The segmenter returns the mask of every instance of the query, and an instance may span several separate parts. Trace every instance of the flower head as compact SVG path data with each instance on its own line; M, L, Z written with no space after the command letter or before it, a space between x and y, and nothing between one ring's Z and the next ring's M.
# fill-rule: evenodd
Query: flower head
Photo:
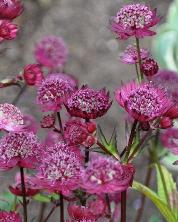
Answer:
M79 117L85 119L95 119L102 116L107 112L110 107L112 103L110 100L109 93L107 93L105 89L99 90L95 90L87 86L83 86L82 88L77 91L67 100L66 107L71 116Z
M157 63L154 59L150 58L148 58L142 63L141 68L142 72L145 76L150 77L151 77L158 73L159 68Z
M0 222L22 222L22 220L19 215L20 214L18 214L14 212L12 212L0 211Z
M120 58L121 62L128 64L134 64L138 63L138 55L137 48L134 46L133 45L129 45L129 47L128 45L124 52L120 54ZM146 59L149 55L149 53L147 49L142 48L141 50L140 48L141 57L142 61Z
M21 167L29 168L33 168L36 166L39 156L40 145L39 145L37 137L31 132L21 132L19 133L10 133L1 138L0 143L0 168L6 170L14 167L17 165Z
M121 89L117 90L116 91L115 96L117 101L133 118L142 122L146 122L151 121L157 118L162 116L171 108L173 104L172 102L167 95L166 92L150 83L144 83L138 84L134 82L124 85Z
M137 3L138 4L131 4L123 6L118 12L116 17L112 20L111 30L116 34L119 39L127 39L132 36L134 36L138 38L142 38L146 36L151 36L157 34L149 29L153 26L155 25L159 22L159 18L156 15L156 9L152 10L147 6L146 5Z
M48 36L44 38L36 45L35 54L35 56L38 63L49 68L63 67L67 59L68 51L68 50L65 43L63 39L55 36Z
M82 187L87 190L88 193L96 194L111 193L118 191L125 191L132 183L133 178L135 171L132 165L123 165L117 161L113 159L102 156L97 156L91 160L87 168L83 170L82 177Z
M46 150L42 156L41 161L41 162L38 168L38 172L36 176L35 181L42 189L48 189L49 191L56 192L61 192L65 195L69 195L71 191L79 187L80 175L81 167L83 159L80 153L80 151L77 147L69 146L63 143L64 142L59 142L52 147L47 147Z
M41 123L41 127L44 128L50 128L54 126L55 122L55 115L53 114L49 115L51 114L43 116L43 118L40 123Z
M43 111L59 111L59 110L61 107L67 100L76 89L76 84L75 80L70 77L69 75L61 73L56 73L58 74L51 74L46 77L41 83L38 88L37 103L41 106Z
M38 64L28 64L30 65L26 65L24 69L23 76L25 80L27 85L36 85L40 84L40 83L44 77L43 78L43 73L41 69L41 66Z
M18 30L18 26L17 25L12 23L11 21L7 20L0 20L0 42L4 40L11 40L16 38Z
M10 20L15 18L19 16L23 11L23 6L21 1L19 0L0 0L0 18L3 19L10 19Z
M23 116L21 112L18 108L11 104L6 103L4 104L0 104L0 129L3 129L7 131L18 131L22 129L24 121L23 120Z

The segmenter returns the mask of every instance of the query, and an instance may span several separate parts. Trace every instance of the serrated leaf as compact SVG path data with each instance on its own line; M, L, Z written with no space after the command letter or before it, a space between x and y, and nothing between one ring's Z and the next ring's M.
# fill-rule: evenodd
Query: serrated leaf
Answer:
M156 193L149 188L138 182L134 181L132 186L133 188L134 189L142 193L143 194L152 201L159 210L160 212L163 216L167 222L177 222L176 218L175 216L169 208L159 197Z

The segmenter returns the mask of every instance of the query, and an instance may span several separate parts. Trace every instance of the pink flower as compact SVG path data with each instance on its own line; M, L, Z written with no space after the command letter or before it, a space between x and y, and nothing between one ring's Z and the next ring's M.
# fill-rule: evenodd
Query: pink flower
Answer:
M87 168L83 170L82 177L82 186L88 193L97 194L112 193L118 191L123 191L127 190L128 187L132 185L133 178L135 171L132 165L123 165L117 161L113 159L98 155L89 162L89 164Z
M4 40L11 40L16 38L18 30L18 26L17 25L12 23L11 21L5 20L0 20L0 42Z
M138 84L134 82L132 82L125 85L120 89L116 90L115 97L118 103L135 119L142 122L146 122L151 121L164 115L173 105L172 101L170 99L165 92L161 89L149 83L144 83Z
M55 74L51 74L46 77L41 83L38 88L38 92L37 101L38 103L41 107L43 111L58 111L62 108L61 107L67 100L76 89L76 82L71 77L66 74L61 73L57 73Z
M44 38L36 45L35 54L35 56L38 63L49 68L52 68L63 67L66 62L68 54L68 50L64 41L62 38L54 36L48 36Z
M169 149L172 152L177 155L178 155L178 129L176 128L170 128L172 129L168 129L161 134L161 141L164 147Z
M7 170L14 167L18 165L18 166L28 168L32 168L36 167L40 153L40 145L39 145L37 137L31 132L22 132L18 133L9 133L1 138L0 143L0 168L3 170Z
M127 46L127 47L124 52L120 54L120 58L121 62L128 64L134 64L138 63L138 57L137 48L135 46L131 45ZM149 55L149 54L148 50L143 48L144 49L140 49L141 57L142 61L146 59Z
M32 133L36 134L39 127L39 126L35 118L33 117L35 116L29 115L24 115L23 117L24 125L23 130L25 131L34 132Z
M159 68L157 63L154 59L150 58L148 58L142 63L141 68L142 72L145 76L150 77L151 77L158 73Z
M68 212L72 220L71 222L94 222L96 221L96 217L93 215L88 207L82 206L73 205L69 205L68 208Z
M47 135L44 141L44 146L52 147L53 146L57 143L62 140L62 138L61 134L58 133L60 132L55 132L52 130L50 130L47 134Z
M65 195L69 195L72 190L74 190L79 187L80 181L80 177L81 167L83 160L82 155L81 157L80 150L76 147L67 145L62 142L59 142L52 147L47 147L46 150L42 156L41 161L41 162L38 168L38 172L36 176L36 178L34 178L35 183L38 184L41 189L46 189L52 192L61 192Z
M36 185L36 184L33 183L31 176L27 175L25 175L25 184L26 192L26 196L33 196L37 194L38 192L39 194L39 190ZM17 173L15 179L16 183L14 185L10 186L9 185L9 189L11 192L12 193L17 196L23 196L23 195L21 187L21 178L19 173Z
M20 214L15 213L17 212L12 212L0 211L0 222L22 222L22 220L19 215Z
M23 11L23 6L21 1L19 0L0 0L0 18L3 19L13 19L19 16Z
M111 29L116 35L119 39L123 39L123 40L127 39L132 36L134 36L138 38L142 38L146 36L151 36L157 34L149 29L158 23L160 19L156 16L156 9L152 10L147 6L143 4L137 4L139 3L136 4L131 4L123 6L118 12L116 17L113 20L111 25Z
M66 104L67 111L68 111L71 116L79 117L85 119L95 119L102 116L107 112L110 107L112 103L110 100L109 93L107 93L105 89L97 90L95 90L87 86L83 86L83 87L74 93L68 100Z
M71 145L83 145L87 147L91 147L95 142L95 136L91 133L94 133L96 130L96 124L92 122L85 123L78 119L73 119L75 120L70 120L65 124L64 131L65 140ZM92 139L93 137L93 141Z
M26 65L24 69L23 76L26 82L26 84L32 86L32 85L36 85L40 84L40 83L44 77L43 74L42 69L41 71L41 66L38 64L28 64L30 65Z
M49 115L43 116L43 118L40 123L41 123L41 127L44 128L52 128L54 126L55 122L55 116L56 115L53 114Z
M22 130L23 125L24 121L23 120L23 116L21 112L18 108L11 104L6 103L4 104L0 104L0 129L3 129L7 131L17 131Z
M97 200L93 200L88 203L88 207L91 213L97 218L104 216L107 208L106 200L105 202L104 199L100 198L95 199Z

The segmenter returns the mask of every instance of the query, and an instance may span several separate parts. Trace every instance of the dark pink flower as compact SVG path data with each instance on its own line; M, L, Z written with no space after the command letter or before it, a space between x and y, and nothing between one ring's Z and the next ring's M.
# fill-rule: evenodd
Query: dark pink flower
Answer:
M61 192L65 195L69 195L72 190L74 190L79 187L80 181L80 175L83 159L78 148L73 146L67 146L69 145L62 143L64 142L59 142L52 147L47 147L46 150L42 156L40 166L39 164L38 170L38 174L37 172L36 178L34 178L35 183L38 184L41 189L46 189L53 192Z
M17 25L12 23L11 21L5 20L0 20L0 42L4 40L11 40L16 38L18 30L18 26Z
M165 129L169 128L173 126L173 120L168 117L163 116L165 117L160 118L159 125L160 123L160 128Z
M104 216L107 208L107 204L105 200L104 202L104 199L100 198L96 198L98 199L90 201L89 202L87 205L91 213L97 218Z
M35 183L33 183L31 176L27 175L25 175L25 184L26 192L26 196L33 196L37 194L38 192L39 194L39 189L37 187ZM15 179L16 183L14 185L10 186L9 185L9 189L11 192L12 193L17 196L23 196L22 190L21 187L21 178L19 173L17 173Z
M55 116L56 115L53 114L49 115L43 116L43 118L40 123L41 123L41 127L44 128L50 128L54 126L55 122Z
M96 222L96 217L93 215L88 207L75 205L69 205L68 208L68 212L72 220L71 222Z
M37 101L38 103L41 107L43 111L58 111L62 108L61 107L67 100L76 89L76 81L66 74L61 73L57 74L59 73L55 74L51 74L46 77L41 83L38 88L38 92Z
M31 132L22 132L18 133L9 133L1 138L0 143L0 168L6 170L7 170L14 167L18 165L18 166L28 168L34 168L37 164L40 153L39 151L40 149L40 145L39 145L37 137Z
M164 147L169 149L172 152L177 155L178 155L178 129L176 128L171 128L169 129L168 129L161 134L161 141Z
M23 11L23 6L21 1L19 0L0 0L0 18L3 19L13 19L19 16Z
M117 101L133 118L142 122L146 122L151 121L155 119L164 115L173 105L172 101L170 99L166 93L161 89L149 83L144 83L138 84L134 82L132 82L125 85L120 89L116 90L115 96Z
M72 95L67 101L66 106L67 110L70 114L72 116L79 117L85 119L95 119L102 116L107 112L110 107L112 103L110 100L109 93L104 89L99 90L95 90L87 86L83 86L83 87L74 93Z
M0 222L22 222L22 220L19 215L20 214L15 213L17 212L12 212L0 211Z
M126 64L134 64L138 63L138 54L136 46L131 45L127 46L127 47L124 52L120 54L120 58L121 62L125 63ZM146 59L149 55L149 53L147 49L142 48L141 50L140 48L141 57L142 61Z
M156 16L156 9L152 10L147 6L146 5L137 3L138 4L131 4L123 6L118 12L116 17L114 17L114 18L111 25L111 30L116 34L117 38L122 39L127 39L132 36L134 36L138 38L142 38L146 36L151 36L157 34L149 29L158 23L160 19Z
M88 193L97 194L112 193L118 191L123 191L127 190L128 187L132 185L133 178L135 171L132 165L123 165L117 161L113 159L98 155L90 161L87 168L83 170L82 177L82 186Z
M92 122L85 123L78 119L73 119L75 120L70 120L67 122L66 123L64 129L64 135L67 142L72 145L83 145L87 147L88 147L92 146L95 142L95 136L92 134L95 132L96 128L96 124L95 124ZM93 141L94 142L92 144L91 141ZM93 140L92 139L93 137Z
M178 73L174 72L175 71L165 70L160 70L157 75L155 75L152 79L153 82L157 85L165 89L166 89L167 92L172 99L175 104L178 104Z
M146 60L142 62L141 69L143 74L148 77L151 77L158 73L159 68L157 63L154 59L150 58L147 58Z
M26 65L24 69L23 76L25 80L27 85L36 85L40 84L40 83L44 77L43 74L43 72L40 65L38 64L30 64Z
M48 36L44 38L36 45L35 54L35 56L38 63L49 68L52 68L63 67L66 62L68 54L68 50L64 41L62 38L54 36Z
M21 112L18 108L11 104L6 103L4 104L0 104L0 129L3 129L7 131L17 131L22 130L23 124L24 124L23 117L22 113Z

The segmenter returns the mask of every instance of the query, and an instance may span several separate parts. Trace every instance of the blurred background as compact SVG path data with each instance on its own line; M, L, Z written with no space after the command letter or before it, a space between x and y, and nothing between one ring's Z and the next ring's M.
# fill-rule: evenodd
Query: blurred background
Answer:
M129 43L133 43L133 38L126 41L117 41L109 29L109 19L116 14L118 9L124 4L137 1L107 0L24 0L25 11L16 21L20 27L20 31L16 40L3 43L0 47L1 56L0 75L0 79L14 76L20 72L26 64L35 63L34 54L35 44L42 38L47 35L54 35L63 37L69 49L69 58L64 71L72 74L79 79L80 85L87 84L95 88L101 88L105 86L110 91L112 99L114 90L120 85L121 80L125 82L131 79L135 78L135 73L134 66L125 65L119 62L118 55ZM118 127L118 140L119 148L122 149L125 143L124 134L124 129L123 112L114 101L113 106L105 116L99 120L100 123L107 135L111 135L111 130L116 124ZM36 91L33 87L29 87L23 95L18 104L24 113L31 114L40 120L41 114L39 108L35 102ZM166 67L170 65L170 60L167 64L161 56L166 52L159 53L159 47L163 47L165 39L161 42L153 38L145 38L140 45L150 49L154 48L154 54L161 66ZM162 17L161 22L163 25L166 21L166 17L170 4L174 1L168 0L141 1L150 4L152 8L158 8L158 14ZM139 203L139 195L135 192L129 192L128 215L128 222L132 222L136 212L136 208ZM152 203L147 201L143 219L144 222L155 222L162 221ZM5 89L1 90L0 103L11 102L19 89L15 87ZM143 181L145 173L145 169L143 166L147 158L146 156L137 162L138 171L136 177L139 181ZM2 181L0 191L4 191L7 186L7 175L1 173ZM33 211L32 216L36 215L38 209L32 205ZM154 28L160 33L165 32L165 28ZM57 221L54 216L50 221L53 222ZM172 65L168 68L176 69L178 68ZM170 41L176 40L175 35ZM174 4L173 9L177 6Z

